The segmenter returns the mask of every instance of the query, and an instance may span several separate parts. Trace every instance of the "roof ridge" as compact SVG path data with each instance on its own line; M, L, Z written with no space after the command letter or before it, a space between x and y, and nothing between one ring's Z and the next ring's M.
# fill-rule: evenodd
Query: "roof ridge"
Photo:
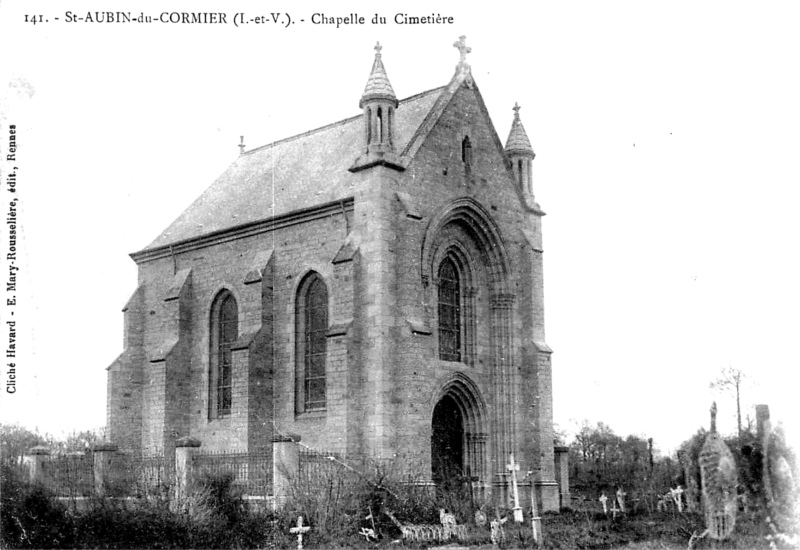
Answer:
M298 134L277 140L264 145L259 146L244 152L242 156L247 155L301 138L344 124L356 119L360 118L364 115L360 113L356 115ZM446 85L444 85L415 94L399 101L400 105L409 101L414 100L441 89L446 88Z

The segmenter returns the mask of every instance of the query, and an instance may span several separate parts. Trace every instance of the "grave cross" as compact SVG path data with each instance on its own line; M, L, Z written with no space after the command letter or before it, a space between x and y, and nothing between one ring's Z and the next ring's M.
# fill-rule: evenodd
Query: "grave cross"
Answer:
M682 495L684 492L680 484L674 489L670 489L670 494L677 507L679 513L683 513L683 504Z
M603 492L599 498L599 500L603 507L604 514L607 515L608 511L607 506L607 502L608 498Z
M533 476L534 472L529 470L526 477L530 477L530 486L531 510L532 532L534 541L537 545L540 543L541 535L541 519L538 513L536 495L535 485Z
M510 453L510 462L507 466L507 470L510 471L511 475L512 491L514 503L513 511L514 513L514 521L521 524L523 521L522 509L520 506L516 473L520 468L518 464L514 460L513 453Z
M297 534L298 540L297 550L303 550L303 535L310 530L310 526L303 526L303 517L298 515L297 523L296 527L290 528L290 534Z
M622 512L622 510L617 507L617 501L615 500L613 501L612 502L612 518L615 519L618 512Z
M625 497L627 493L623 491L622 487L618 487L617 491L616 492L617 501L619 504L620 510L623 514L624 513L626 512L625 505Z

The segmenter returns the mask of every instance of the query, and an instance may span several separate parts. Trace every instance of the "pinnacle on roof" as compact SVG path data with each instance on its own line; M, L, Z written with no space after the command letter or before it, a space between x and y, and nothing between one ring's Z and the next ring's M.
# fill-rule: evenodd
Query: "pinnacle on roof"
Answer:
M394 92L387 75L381 59L381 52L382 47L378 41L374 49L376 50L375 58L371 72L359 105L359 107L363 107L364 102L373 99L381 99L390 100L397 103L397 99Z
M469 65L466 60L466 55L471 53L472 49L465 44L466 36L463 35L452 45L459 50L460 58L459 63L456 68L458 70L464 69L469 70Z
M506 153L511 154L513 153L534 155L534 152L519 116L519 112L520 106L516 102L513 109L515 113L512 125L505 147Z

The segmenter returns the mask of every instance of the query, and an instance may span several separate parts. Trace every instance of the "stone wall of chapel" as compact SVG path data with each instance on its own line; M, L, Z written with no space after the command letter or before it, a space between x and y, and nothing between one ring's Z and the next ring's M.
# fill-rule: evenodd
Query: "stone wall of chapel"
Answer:
M325 414L310 418L296 418L294 411L294 295L299 279L311 270L319 271L328 286L331 306L343 295L352 296L352 291L341 286L346 283L333 277L334 269L331 261L346 238L346 224L342 215L338 214L282 228L273 232L225 242L140 264L140 281L144 289L144 355L150 359L174 331L164 299L172 283L175 270L192 269L190 317L184 321L191 325L192 336L178 361L185 367L175 372L180 379L174 382L190 391L175 394L169 400L163 361L153 363L148 360L143 363L142 420L142 452L146 455L163 453L165 443L176 437L191 435L201 440L204 450L246 450L254 440L254 429L272 433L265 424L268 419L253 419L251 414L259 398L264 396L263 385L267 376L246 376L247 365L241 359L248 352L234 351L234 394L231 415L224 418L209 418L208 391L210 312L213 299L221 289L230 290L238 302L240 335L259 329L259 312L262 306L261 292L253 292L244 282L246 274L254 268L265 269L255 264L257 254L273 250L274 280L272 314L274 337L271 354L272 373L275 380L274 397L275 427L278 431L301 433L303 441L315 446L328 447L334 444L326 435L343 432L342 388L334 371L343 367L341 353L329 354L329 406ZM177 431L164 420L170 417L169 413L187 418L186 429Z

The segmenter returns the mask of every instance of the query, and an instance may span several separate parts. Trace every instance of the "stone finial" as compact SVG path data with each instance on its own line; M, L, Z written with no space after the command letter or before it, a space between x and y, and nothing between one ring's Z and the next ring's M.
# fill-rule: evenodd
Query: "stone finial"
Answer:
M460 58L458 67L466 66L467 67L469 66L466 60L466 55L472 51L470 47L466 46L465 41L467 36L463 35L455 42L454 42L453 46L458 49L460 54Z
M514 120L516 121L519 121L520 117L519 116L519 111L521 108L516 101L515 104L513 108L511 109L515 112L514 116Z
M240 156L244 154L245 148L244 140L244 136L240 136L240 143L238 146L240 150Z

